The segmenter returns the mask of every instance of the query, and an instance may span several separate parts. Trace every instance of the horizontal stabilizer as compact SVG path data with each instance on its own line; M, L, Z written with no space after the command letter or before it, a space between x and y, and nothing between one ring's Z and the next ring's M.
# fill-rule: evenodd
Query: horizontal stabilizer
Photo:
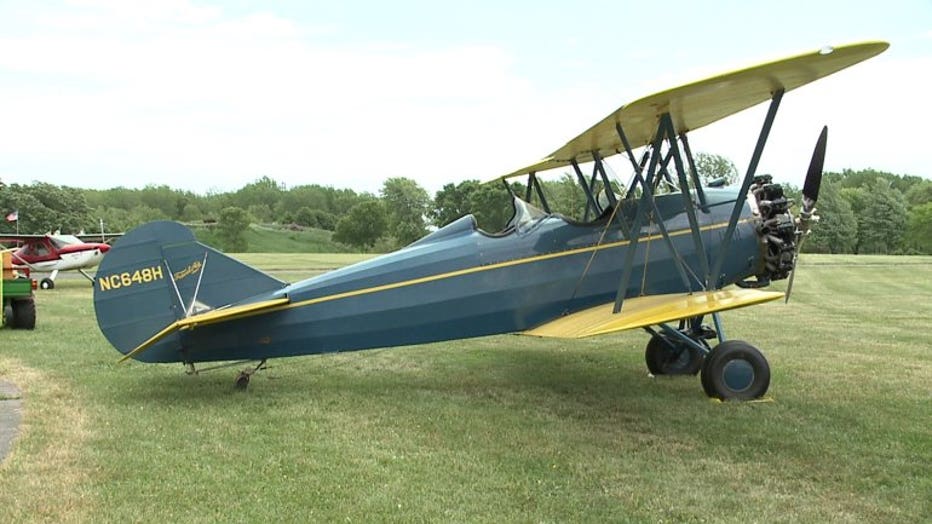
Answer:
M782 298L784 293L751 289L734 289L688 294L671 294L636 297L625 299L624 310L618 314L612 313L614 304L610 303L571 314L524 332L528 335L561 338L581 338L654 325L762 303Z
M167 326L125 355L119 360L122 362L134 357L160 340L173 333L180 330L189 330L201 326L228 321L253 315L263 311L290 303L288 298L280 298L265 301L245 304L207 312L178 320Z

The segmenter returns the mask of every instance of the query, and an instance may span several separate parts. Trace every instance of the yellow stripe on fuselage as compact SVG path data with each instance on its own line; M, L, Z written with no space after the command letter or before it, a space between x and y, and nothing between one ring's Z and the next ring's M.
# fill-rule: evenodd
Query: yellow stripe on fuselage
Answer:
M272 308L262 312L300 307L368 294L406 287L465 275L562 257L626 246L631 243L630 239L613 242L523 258L489 264L403 281L329 295L292 303L276 308ZM727 222L723 222L706 226L700 228L700 233L727 227ZM664 238L660 233L643 237L639 237L638 242ZM689 234L692 229L684 229L668 233L671 237ZM739 223L746 223L749 219L742 219Z
M482 272L558 258L626 246L630 244L630 240L619 241L500 262L402 281L303 300L298 302L270 305L254 311L241 312L234 317L238 319L290 309L302 307L396 289ZM197 315L170 325L124 357L124 360L136 354L172 331L182 328L181 323L185 324L184 329L193 329L200 323ZM702 227L699 231L704 232L727 227L727 221ZM664 236L660 233L638 238L639 242L660 239ZM692 229L683 229L669 233L671 237L689 234ZM221 317L205 323L221 322L228 319ZM746 223L748 219L742 219L739 223Z

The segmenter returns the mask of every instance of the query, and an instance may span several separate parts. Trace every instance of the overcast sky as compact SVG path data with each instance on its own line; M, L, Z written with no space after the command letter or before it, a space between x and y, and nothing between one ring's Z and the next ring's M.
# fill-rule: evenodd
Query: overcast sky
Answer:
M185 1L84 0L37 2L0 0L0 179L7 183L43 182L93 188L162 184L198 192L234 190L265 175L291 186L313 183L377 192L386 177L412 177L432 193L446 183L472 178L488 179L540 159L623 104L664 89L729 70L822 47L875 39L890 41L892 48L878 57L786 95L759 170L800 185L821 125L831 127L826 169L869 168L932 178L932 145L927 130L932 117L932 0L889 0L882 2L781 1L472 1ZM726 156L745 170L765 109L758 107L692 134L692 149ZM619 161L614 171L624 179L631 171Z

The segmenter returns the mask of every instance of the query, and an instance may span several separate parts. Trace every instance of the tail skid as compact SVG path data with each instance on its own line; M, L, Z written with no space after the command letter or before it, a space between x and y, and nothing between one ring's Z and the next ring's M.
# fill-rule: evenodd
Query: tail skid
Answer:
M224 321L289 302L283 294L275 294L287 284L197 241L189 229L177 223L161 221L145 224L124 235L107 254L99 267L95 281L94 304L99 327L109 341L128 358L150 361L179 360L178 353L183 350L180 331L202 324Z

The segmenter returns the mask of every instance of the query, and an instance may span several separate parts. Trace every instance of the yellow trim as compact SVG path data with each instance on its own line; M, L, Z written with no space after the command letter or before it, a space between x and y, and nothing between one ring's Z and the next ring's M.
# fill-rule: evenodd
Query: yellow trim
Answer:
M200 325L208 325L226 320L248 316L252 313L263 310L273 308L287 304L290 300L286 297L247 304L209 311L205 313L185 318L176 322L180 329L192 329Z
M140 353L154 344L154 343L178 329L177 322L170 324L157 333L129 352L124 355L118 362L122 363Z
M559 338L581 338L665 323L686 318L690 318L716 312L750 306L782 298L785 295L781 292L737 288L733 289L689 294L677 294L655 295L630 298L625 300L622 313L613 314L614 303L601 305L560 318L523 333L528 335Z

